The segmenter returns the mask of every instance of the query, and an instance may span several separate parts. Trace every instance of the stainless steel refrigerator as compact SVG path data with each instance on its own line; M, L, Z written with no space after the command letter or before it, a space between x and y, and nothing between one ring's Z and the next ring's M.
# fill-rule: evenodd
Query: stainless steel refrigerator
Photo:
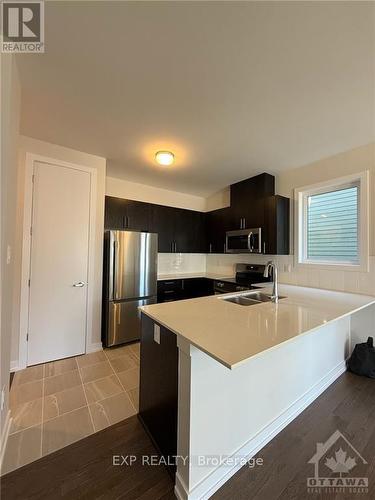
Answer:
M110 230L105 232L104 243L103 305L102 336L103 343L107 347L122 344L140 339L140 317L139 306L156 303L157 297L157 266L158 238L157 234L151 233L131 231Z

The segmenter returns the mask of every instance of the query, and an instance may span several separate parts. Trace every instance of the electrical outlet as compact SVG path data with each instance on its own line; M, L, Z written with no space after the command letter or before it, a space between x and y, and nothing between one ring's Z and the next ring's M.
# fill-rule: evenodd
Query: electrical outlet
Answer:
M160 344L160 326L156 324L154 324L154 341L159 344Z
M0 410L3 411L5 403L5 387L4 385L1 391L0 404Z

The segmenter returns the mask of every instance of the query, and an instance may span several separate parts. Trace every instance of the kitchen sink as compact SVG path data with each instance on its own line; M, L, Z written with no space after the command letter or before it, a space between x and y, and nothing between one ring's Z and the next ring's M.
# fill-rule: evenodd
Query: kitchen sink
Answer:
M222 299L222 300L234 303L239 305L246 306L256 305L265 302L272 302L271 296L257 291L258 292L251 292L243 294ZM278 296L279 300L285 298L285 296Z

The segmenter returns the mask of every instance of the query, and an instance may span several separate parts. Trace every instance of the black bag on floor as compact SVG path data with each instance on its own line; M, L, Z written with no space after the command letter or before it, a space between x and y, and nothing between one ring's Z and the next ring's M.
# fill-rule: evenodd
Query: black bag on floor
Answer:
M356 344L352 354L348 361L348 370L354 373L372 378L375 378L375 350L373 344L373 337L368 337L367 342L358 344Z

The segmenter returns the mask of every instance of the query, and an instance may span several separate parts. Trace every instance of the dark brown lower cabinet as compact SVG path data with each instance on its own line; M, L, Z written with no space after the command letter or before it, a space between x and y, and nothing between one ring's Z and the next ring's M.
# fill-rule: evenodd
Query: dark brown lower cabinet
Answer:
M157 283L157 302L160 303L207 296L214 294L214 280L202 277L202 278L175 279L167 280L159 280Z
M154 340L154 328L156 323L146 315L142 313L142 325L140 359L140 387L139 418L160 454L169 465L168 469L173 476L177 470L174 464L177 451L177 416L178 394L178 352L176 335L167 329L160 326L160 344Z

